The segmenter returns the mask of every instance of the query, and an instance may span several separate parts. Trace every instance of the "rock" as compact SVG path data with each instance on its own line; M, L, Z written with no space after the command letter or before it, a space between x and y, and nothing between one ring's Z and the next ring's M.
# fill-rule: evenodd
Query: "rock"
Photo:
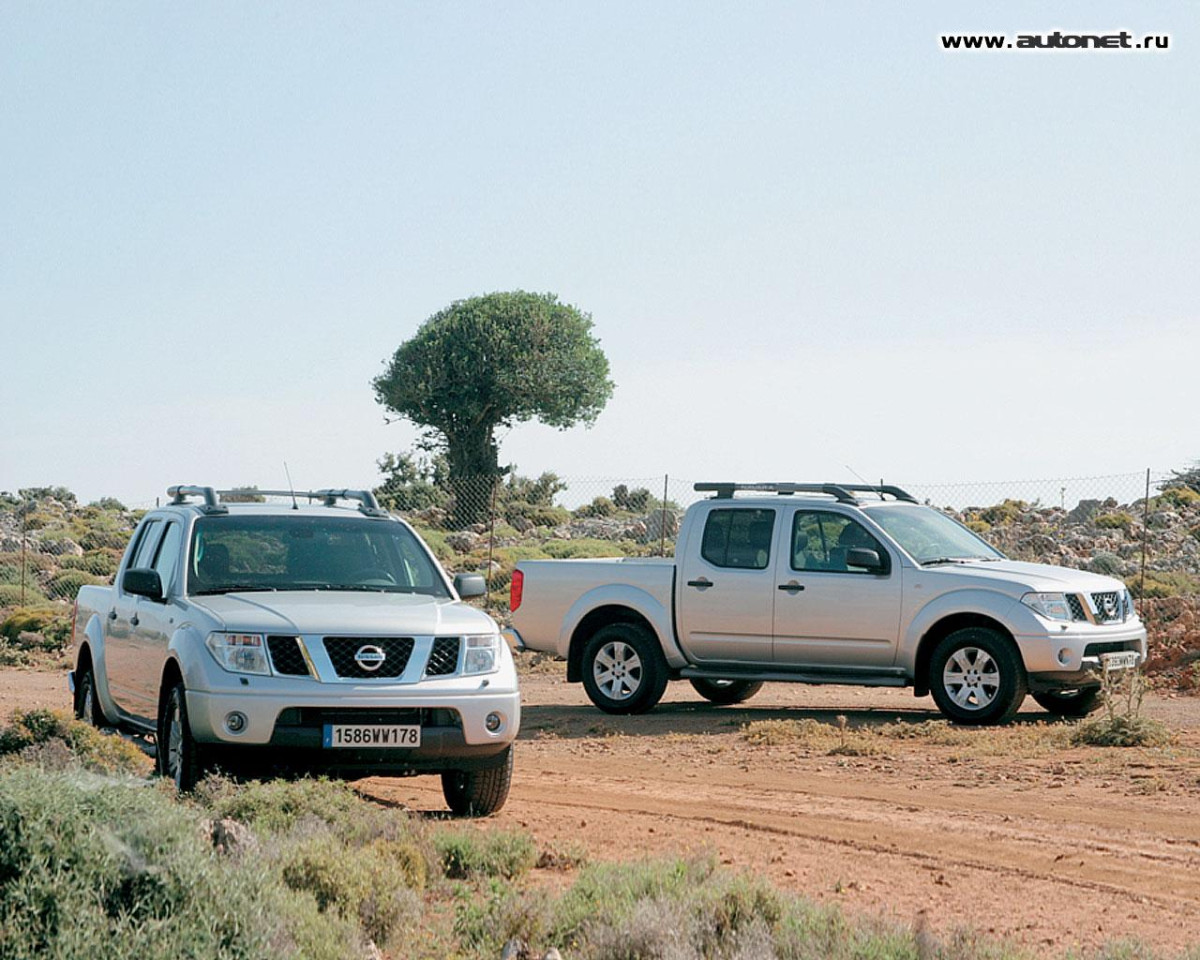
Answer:
M542 960L562 960L560 952L554 947L552 947L543 954Z
M508 524L520 533L527 533L535 529L535 524L526 517L517 515L508 519Z
M645 537L649 540L656 540L663 537L672 538L677 535L679 527L679 518L674 512L661 510L650 513L643 521L646 531Z
M518 938L513 938L506 943L501 954L501 960L525 960L529 956L527 946L523 941Z
M447 535L445 539L446 544L457 553L464 554L469 552L475 548L477 541L477 537L469 531L461 531Z
M1067 518L1068 522L1075 523L1082 523L1087 522L1094 518L1099 512L1101 508L1101 501L1090 499L1080 500L1076 507L1068 513Z
M85 550L76 542L68 538L57 539L41 541L36 545L39 553L54 556L71 556L82 557Z

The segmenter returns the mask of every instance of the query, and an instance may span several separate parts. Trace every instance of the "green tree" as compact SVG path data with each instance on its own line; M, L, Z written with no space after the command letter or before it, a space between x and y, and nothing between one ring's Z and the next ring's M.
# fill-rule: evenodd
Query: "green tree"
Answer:
M373 385L377 399L385 408L426 428L426 443L446 450L457 520L471 522L486 516L490 494L500 474L495 430L533 419L562 430L579 423L592 425L613 391L607 360L593 334L590 316L571 305L560 303L556 295L516 291L489 294L456 302L427 319L412 338L400 346Z

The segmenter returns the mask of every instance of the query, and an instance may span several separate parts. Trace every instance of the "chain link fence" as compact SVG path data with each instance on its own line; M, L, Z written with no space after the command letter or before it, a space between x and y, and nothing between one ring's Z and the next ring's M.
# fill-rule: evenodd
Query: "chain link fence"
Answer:
M694 492L694 480L665 476L631 478L481 477L458 480L419 470L401 478L393 474L375 491L382 505L412 522L450 571L484 571L490 587L489 606L502 610L512 569L522 559L671 555L681 516L689 505L706 495ZM1140 470L1124 474L1079 478L948 483L907 483L886 477L924 502L949 511L1014 558L1079 567L1123 578L1143 598L1200 595L1200 496L1185 487L1167 487L1170 473ZM70 603L83 584L111 582L126 544L142 512L156 502L125 505L109 499L83 506L64 488L42 488L0 495L0 609ZM259 499L254 488L245 488L241 499Z

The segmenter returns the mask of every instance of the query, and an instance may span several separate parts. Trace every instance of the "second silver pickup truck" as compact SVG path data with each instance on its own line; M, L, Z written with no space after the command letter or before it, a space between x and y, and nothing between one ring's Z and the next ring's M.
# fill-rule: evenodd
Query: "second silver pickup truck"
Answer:
M767 681L913 687L918 696L931 694L942 713L961 724L992 724L1011 719L1029 692L1047 711L1064 716L1082 716L1098 706L1102 672L1135 668L1146 658L1146 635L1124 583L1110 578L1062 567L1012 561L953 519L894 487L856 484L697 484L715 496L692 505L681 523L674 559L522 561L511 579L513 632L517 647L549 652L566 660L568 681L582 682L593 704L609 713L639 713L653 708L672 679L686 679L708 700L725 704L746 701Z

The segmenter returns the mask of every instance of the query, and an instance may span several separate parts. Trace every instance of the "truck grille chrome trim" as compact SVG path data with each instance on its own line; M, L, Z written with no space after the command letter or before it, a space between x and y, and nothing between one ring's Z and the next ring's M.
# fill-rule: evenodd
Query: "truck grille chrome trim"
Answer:
M415 640L410 637L324 637L322 641L337 676L344 679L368 679L385 678L394 679L403 675L413 651ZM371 669L366 669L357 656L365 648L382 651L382 660L364 657Z
M434 639L432 650L428 659L425 672L425 676L447 676L455 674L458 670L458 666L460 647L460 637L438 637Z
M273 668L277 674L287 676L310 676L310 670L300 646L301 640L298 636L269 635L266 640Z

